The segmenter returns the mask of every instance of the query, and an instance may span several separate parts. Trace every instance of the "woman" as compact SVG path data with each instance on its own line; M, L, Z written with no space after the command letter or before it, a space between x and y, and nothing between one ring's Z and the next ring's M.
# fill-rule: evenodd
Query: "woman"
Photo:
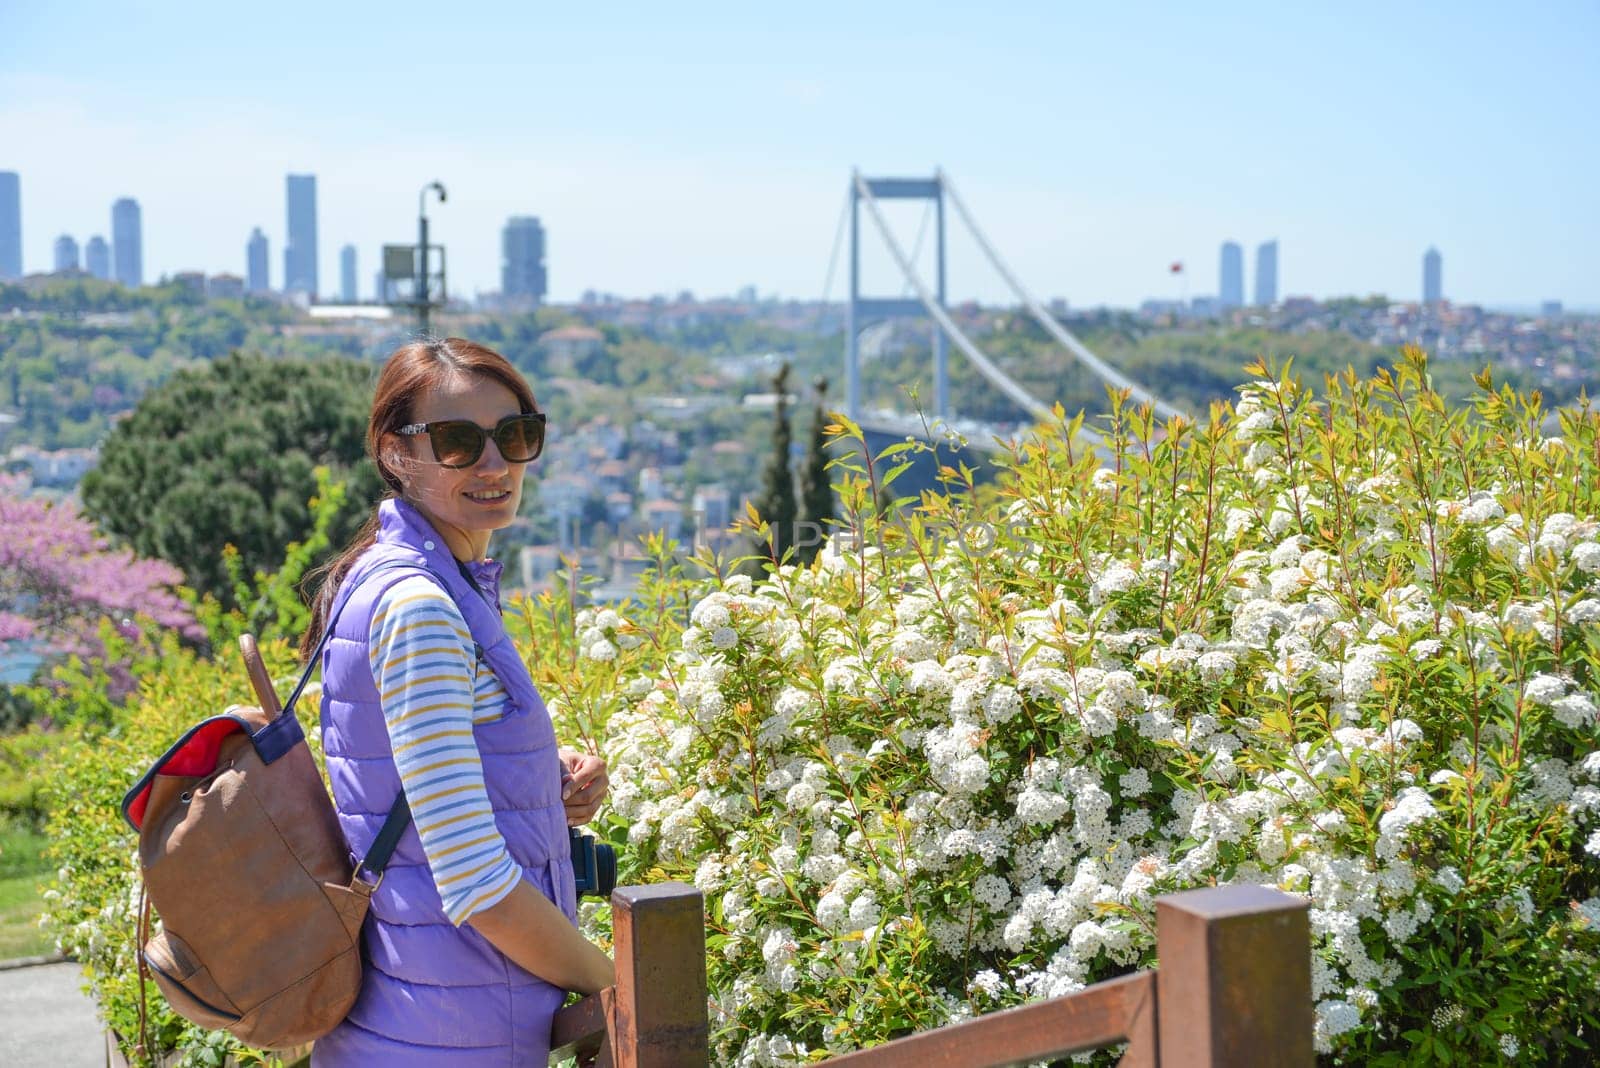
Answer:
M322 658L322 737L336 808L354 859L365 855L402 788L413 816L374 894L363 934L367 965L361 994L346 1020L313 1048L317 1067L542 1065L547 1060L551 1018L568 990L592 993L614 983L611 959L579 934L567 827L592 817L608 785L599 757L558 751L549 716L501 622L498 592L501 564L485 556L490 536L517 516L524 470L543 446L544 420L526 383L501 355L463 339L411 343L395 352L381 370L368 428L368 448L392 492L355 540L328 568L301 650L304 659L315 651L336 591L349 591Z

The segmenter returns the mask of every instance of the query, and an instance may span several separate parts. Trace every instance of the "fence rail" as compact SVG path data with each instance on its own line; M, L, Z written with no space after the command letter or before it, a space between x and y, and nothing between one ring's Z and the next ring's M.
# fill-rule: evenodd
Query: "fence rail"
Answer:
M1158 969L1122 976L1066 996L994 1013L823 1061L839 1068L1001 1068L1127 1043L1121 1068L1308 1068L1314 1064L1308 902L1261 886L1237 886L1184 892L1156 899ZM612 898L618 984L562 1010L554 1021L551 1062L575 1055L602 1068L707 1068L709 1056L702 900L696 889L679 882L617 889Z

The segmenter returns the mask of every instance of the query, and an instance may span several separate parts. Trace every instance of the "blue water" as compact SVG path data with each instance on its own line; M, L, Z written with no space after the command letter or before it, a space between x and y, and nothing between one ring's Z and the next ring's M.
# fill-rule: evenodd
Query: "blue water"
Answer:
M34 652L35 645L30 642L14 642L0 644L0 685L16 685L28 682L42 658Z

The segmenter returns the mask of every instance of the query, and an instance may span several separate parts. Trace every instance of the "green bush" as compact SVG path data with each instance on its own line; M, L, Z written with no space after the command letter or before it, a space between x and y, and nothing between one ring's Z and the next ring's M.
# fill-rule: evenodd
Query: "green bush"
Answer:
M1117 403L1098 446L1064 419L1017 448L993 505L971 495L931 496L881 522L872 504L913 443L840 484L848 531L810 568L785 567L761 587L731 577L702 584L675 648L613 610L574 612L575 662L562 640L534 646L546 674L620 698L554 703L561 715L585 711L613 766L613 835L626 837L622 879L691 878L707 896L716 1062L743 1065L796 1064L1012 1004L1058 995L1154 962L1153 897L1209 883L1258 882L1310 897L1318 1050L1330 1064L1589 1063L1600 999L1600 755L1595 752L1600 593L1600 416L1587 408L1562 413L1560 437L1545 437L1543 406L1488 382L1470 410L1452 410L1428 387L1424 357L1411 351L1394 374L1329 380L1320 395L1268 369L1202 426L1155 423Z
M35 723L25 730L0 735L0 825L10 824L37 831L44 829L46 814L45 780L42 770L49 760L51 752L68 741L68 736L58 731L47 731Z

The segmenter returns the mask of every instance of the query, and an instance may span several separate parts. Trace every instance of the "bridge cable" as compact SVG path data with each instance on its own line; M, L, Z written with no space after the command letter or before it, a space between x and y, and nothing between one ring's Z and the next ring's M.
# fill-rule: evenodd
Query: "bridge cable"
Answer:
M929 221L933 213L934 203L931 199L925 203L918 229L910 254L910 262L915 263L919 261ZM903 286L900 294L902 298L910 294L912 288L908 280Z
M889 229L874 196L861 174L857 171L853 177L858 193L867 206L869 214L905 277L913 286L921 303L936 322L988 380L1037 420L1053 421L1055 417L1051 408L1034 397L996 365L964 334L930 292L919 276Z
M823 289L821 302L824 306L824 315L831 291L840 250L850 207L850 198L847 191L841 210L835 232L832 251L830 256Z
M1128 390L1135 400L1150 404L1157 413L1164 417L1180 416L1192 421L1190 414L1161 399L1095 354L1058 322L1020 283L1004 264L988 241L941 169L935 173L938 180L980 247L995 268L1036 321L1059 343L1065 347L1104 382L1116 388Z

